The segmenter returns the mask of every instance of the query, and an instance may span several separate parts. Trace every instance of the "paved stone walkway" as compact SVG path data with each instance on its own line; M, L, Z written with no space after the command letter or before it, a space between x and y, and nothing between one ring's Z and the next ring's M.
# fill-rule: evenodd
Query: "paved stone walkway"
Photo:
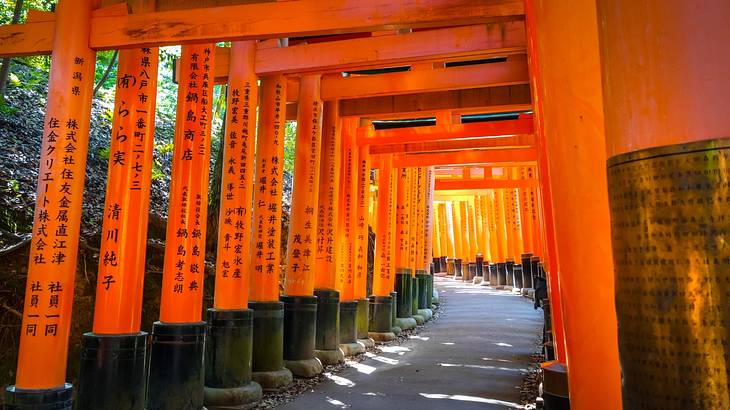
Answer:
M280 408L309 410L320 409L418 409L519 409L519 387L542 325L541 312L533 309L532 301L511 293L437 277L436 288L445 304L438 320L426 324L417 336L399 346L384 346L382 352L359 363L350 363L351 367L335 375L330 375L328 381L317 386L313 392L303 394Z

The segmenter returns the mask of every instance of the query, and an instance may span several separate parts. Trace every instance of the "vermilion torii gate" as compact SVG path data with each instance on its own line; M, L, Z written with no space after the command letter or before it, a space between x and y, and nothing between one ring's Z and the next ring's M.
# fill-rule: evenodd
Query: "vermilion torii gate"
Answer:
M457 273L487 254L509 287L507 272L526 249L541 256L548 274L556 356L568 365L571 402L577 408L730 407L724 353L727 304L713 296L727 293L724 207L727 141L728 127L721 112L730 94L726 80L729 4L718 0L687 7L679 2L645 4L626 0L582 0L568 3L503 0L346 1L300 0L282 2L137 0L129 1L60 0L55 13L30 13L26 24L0 26L0 56L52 54L52 61L16 380L6 393L9 408L71 407L71 385L66 382L66 366L96 50L120 49L120 57L93 331L86 335L76 401L80 408L212 408L250 403L260 395L257 383L273 389L291 381L289 368L302 377L318 372L314 358L338 360L337 345L373 336L386 341L410 314L421 312L431 256L448 255ZM160 319L152 330L148 370L144 369L147 337L139 325L154 113L158 46L183 44L178 73L178 107ZM215 301L204 322L202 297L212 86L223 81L229 85ZM285 269L285 296L279 294L281 193L284 122L299 119L293 210ZM376 269L371 296L366 291L368 224L376 230ZM378 120L434 120L435 124L391 130L373 129ZM377 218L369 220L371 169L377 169ZM534 116L471 123L487 114L534 112ZM439 255L430 252L432 217L437 231ZM673 232L695 232L680 241ZM215 47L218 41L233 41L232 47ZM652 226L652 232L632 230L638 226ZM408 71L381 70L406 65Z

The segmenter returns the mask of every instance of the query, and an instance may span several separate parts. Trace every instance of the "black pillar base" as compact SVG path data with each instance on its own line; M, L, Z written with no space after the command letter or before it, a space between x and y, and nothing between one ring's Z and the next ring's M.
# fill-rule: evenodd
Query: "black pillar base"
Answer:
M297 377L312 377L322 372L322 365L315 355L316 326L317 314L317 296L282 296L281 300L284 304L284 344L283 355L285 366Z
M386 333L391 331L392 311L392 296L371 296L369 299L369 333Z
M504 263L497 263L497 281L496 285L499 286L503 286L507 284L507 277L506 264Z
M397 298L398 300L397 292L393 291L391 292L390 292L392 308L391 306L391 327L397 327L395 323L397 318ZM397 332L400 333L401 328L398 328Z
M427 308L431 308L433 304L433 293L434 275L426 275L427 284L426 287L426 302Z
M252 374L252 378L266 390L275 390L281 388L291 383L293 379L290 371L284 368L283 355L284 309L283 302L250 302L249 307L253 312Z
M396 274L396 279L395 286L398 300L397 301L397 310L396 314L398 318L410 318L412 315L412 280L411 269L402 269L401 272Z
M361 299L357 301L357 313L356 317L357 329L357 339L368 339L370 310L369 307L370 302L369 299Z
M445 256L441 256L440 259L440 265L441 271L439 272L447 272L447 257Z
M441 270L440 263L441 259L438 257L433 257L432 260L433 271L436 272L440 272Z
M203 363L205 350L206 330L207 324L203 322L191 323L170 323L154 322L150 350L146 405L148 410L167 409L203 409L204 399L204 372Z
M315 340L315 350L334 350L339 348L340 340L340 311L339 292L335 290L315 289L314 294L317 299L316 311Z
M136 334L117 335L85 333L82 338L80 367L75 404L76 409L143 409L145 405L145 358L147 338L148 334L144 331Z
M418 292L418 309L430 309L430 305L427 303L428 283L428 274L423 273L416 276L417 280Z
M420 275L420 270L417 270L415 275L412 278L411 284L412 286L412 295L411 306L412 316L417 316L419 307L419 291L418 278Z
M18 389L14 386L10 386L6 388L5 392L3 409L10 410L34 410L38 409L49 410L72 410L72 397L73 389L71 383L65 383L64 386L55 389L39 390L22 390Z
M476 269L475 276L480 277L484 277L483 266L484 261L484 257L480 254L479 253L476 257Z
M523 280L523 288L533 288L532 275L532 265L531 263L532 253L526 253L521 255L522 274Z
M451 258L447 260L446 268L447 266L446 272L447 276L456 276L455 259Z
M512 259L508 259L505 264L506 274L506 283L504 283L508 286L514 286L514 262Z
M532 280L533 288L537 288L537 277L539 277L539 268L540 258L536 256L534 256L530 258L531 271L531 276Z
M340 344L348 344L357 342L357 315L358 301L346 301L339 303L340 319L339 335L340 339Z
M252 381L252 369L251 365L253 345L253 311L249 309L229 310L208 309L207 314L208 332L206 344L205 363L205 378L204 403L208 409L242 406L258 401L261 397L261 387L256 383Z
M513 269L514 281L514 287L520 289L524 288L523 287L523 275L522 266L520 265L514 265Z
M463 263L462 259L455 259L454 262L454 274L455 278L459 278L463 276Z

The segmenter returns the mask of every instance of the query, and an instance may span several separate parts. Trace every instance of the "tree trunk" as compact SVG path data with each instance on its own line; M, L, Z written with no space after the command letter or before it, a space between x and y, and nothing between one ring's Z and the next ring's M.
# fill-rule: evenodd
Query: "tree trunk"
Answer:
M0 67L0 102L4 100L7 83L9 75L9 71L12 58L2 58L2 67ZM12 24L16 24L19 22L24 1L25 0L16 0L13 17L11 23Z

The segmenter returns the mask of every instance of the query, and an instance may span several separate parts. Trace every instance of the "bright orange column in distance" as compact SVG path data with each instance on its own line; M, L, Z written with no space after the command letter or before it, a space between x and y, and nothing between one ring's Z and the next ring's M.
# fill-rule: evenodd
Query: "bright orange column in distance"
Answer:
M381 166L378 171L378 194L377 215L378 221L376 229L376 239L374 269L373 282L373 295L378 296L390 296L391 287L390 268L388 264L388 259L390 243L388 237L389 203L389 192L391 184L392 162L392 154L382 155Z
M435 181L435 175L434 166L425 167L425 174L426 178L425 182L424 205L424 268L426 273L430 273L430 266L432 262L433 243L432 238L434 218L434 210L433 205Z
M396 216L396 225L395 229L396 241L396 269L409 268L409 260L410 220L410 173L407 168L400 168L395 171L398 176L396 207L397 205Z
M459 210L460 222L459 233L461 237L461 241L462 245L461 249L462 251L462 257L463 263L469 262L472 256L470 255L471 251L471 244L469 234L469 216L467 202L463 200L459 202Z
M95 304L93 332L97 334L128 334L140 332L149 204L154 136L158 58L158 48L120 50L117 71L117 82L105 202Z
M251 275L250 300L257 302L270 302L279 301L281 222L282 189L285 117L286 79L282 74L261 78L261 101L259 105L259 130L257 139L253 222L253 235L251 245Z
M357 196L356 200L357 210L357 218L355 244L355 256L354 298L357 300L364 300L367 296L367 264L368 242L368 208L370 201L370 163L369 146L365 145L358 146L357 187ZM352 124L348 123L348 128L356 128L357 124Z
M340 195L341 162L342 140L338 106L336 102L326 101L323 107L323 117L320 165L319 193L317 217L317 244L316 249L315 288L333 290L337 288L337 272L339 268L337 260L340 256L337 251L338 247L338 240L337 236L340 213L339 199Z
M231 48L225 128L223 143L223 165L221 185L221 197L217 251L214 305L215 309L246 309L248 305L250 278L249 268L251 261L250 251L251 237L251 221L253 192L254 154L256 134L256 116L258 101L258 79L254 71L256 45L254 41L232 42Z
M41 152L33 227L20 338L16 383L17 389L52 389L64 386L67 364L68 342L73 300L84 183L88 145L89 127L95 63L95 52L88 48L89 36L89 22L94 1L86 0L72 1L60 0L56 10L56 24Z
M355 285L354 277L356 256L357 214L358 168L358 147L356 143L356 129L351 119L344 122L342 129L344 154L341 176L341 189L340 202L343 206L341 218L344 232L340 255L342 262L340 269L340 284L338 289L340 293L340 301L354 301Z
M209 183L210 144L212 112L214 55L215 43L183 46L180 67L180 83L178 87L178 102L173 157L173 167L170 193L160 308L160 321L166 323L189 323L202 321L203 286L205 263L205 240Z
M390 282L390 290L391 292L395 290L396 256L397 245L395 241L396 219L396 201L398 178L397 169L391 169L388 196L388 226L387 230L388 236L388 252L387 259Z
M452 229L454 237L455 251L455 258L463 260L462 239L462 235L459 231L461 228L462 222L461 224L460 206L458 201L451 201L451 209L453 217L452 220Z
M319 190L320 148L322 117L322 101L319 97L321 85L321 76L312 74L303 76L300 83L294 170L294 184L292 198L287 255L285 286L285 294L289 296L312 296L314 291L317 225L317 215Z

